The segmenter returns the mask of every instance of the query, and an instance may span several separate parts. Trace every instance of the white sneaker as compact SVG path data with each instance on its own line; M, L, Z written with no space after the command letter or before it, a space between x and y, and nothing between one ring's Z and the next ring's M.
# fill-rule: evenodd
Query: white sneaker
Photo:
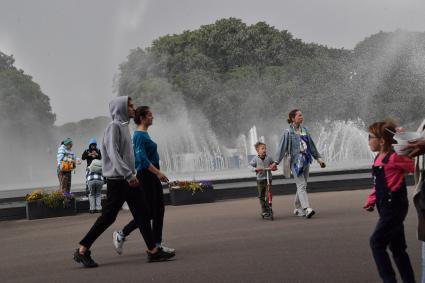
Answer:
M162 244L157 247L161 249L165 252L170 253L175 253L175 249L173 248L168 247L163 245L163 244Z
M294 215L300 217L304 217L305 215L304 211L301 209L294 209Z
M113 234L113 244L117 253L120 255L122 254L123 246L124 243L126 239L121 233L121 231L114 231Z
M306 218L311 218L315 213L315 211L311 208L307 208L305 211Z

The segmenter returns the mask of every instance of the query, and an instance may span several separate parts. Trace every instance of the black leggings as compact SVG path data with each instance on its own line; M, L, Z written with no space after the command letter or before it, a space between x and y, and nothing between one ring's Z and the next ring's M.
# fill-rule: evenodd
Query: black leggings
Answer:
M126 180L107 180L107 198L105 206L102 209L102 214L95 222L90 230L80 242L80 244L89 249L94 242L115 220L125 200L128 204L131 212L134 218L134 229L139 228L140 231L145 241L146 245L151 251L155 246L155 242L152 236L152 229L150 223L150 218L145 214L141 212L144 206L144 204L141 190L138 188L131 188Z
M152 222L151 226L152 230L152 237L155 244L159 245L162 241L162 235L164 216L164 207L163 190L162 185L160 181L156 175L147 170L143 170L138 174L138 178L140 182L141 190L141 195L143 204L141 214L148 215ZM134 218L123 229L123 234L127 236L138 227Z

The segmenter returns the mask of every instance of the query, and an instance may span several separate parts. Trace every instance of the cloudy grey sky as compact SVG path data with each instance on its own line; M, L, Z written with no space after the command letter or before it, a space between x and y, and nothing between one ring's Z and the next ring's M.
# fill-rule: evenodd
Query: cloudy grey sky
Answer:
M392 31L399 29L424 32L425 28L425 0L265 0L261 1L241 0L141 0L137 1L125 0L0 0L0 51L15 57L17 67L24 69L41 87L44 93L50 97L53 110L57 115L56 124L107 114L107 101L115 95L112 88L114 75L118 73L118 65L124 61L130 50L138 46L147 47L158 36L195 29L204 24L209 24L223 17L237 17L249 24L265 21L279 29L286 29L296 37L308 42L314 42L334 47L353 48L356 43L368 36L379 31Z

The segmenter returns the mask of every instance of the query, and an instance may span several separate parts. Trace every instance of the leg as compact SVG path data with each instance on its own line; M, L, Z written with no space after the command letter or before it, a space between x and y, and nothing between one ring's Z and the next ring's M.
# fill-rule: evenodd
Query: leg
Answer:
M144 190L142 189L142 183L140 185L141 187L136 190L140 190L139 191L137 195L141 200L141 204L138 204L140 208L140 210L139 214L143 214L145 217L151 214L148 211ZM120 231L122 232L122 236L126 237L131 234L134 230L138 229L140 225L137 224L134 218ZM127 202L129 206L131 205ZM144 178L143 180L142 182L144 182ZM150 215L149 218L150 220Z
M257 180L257 186L259 202L260 202L261 212L264 213L266 212L265 205L265 200L266 182L263 180Z
M298 191L296 191L294 202L294 208L297 209L302 209L300 200L298 195Z
M392 218L387 216L383 217L381 216L370 239L370 245L377 268L380 276L385 283L391 283L396 282L395 272L392 267L390 259L386 249L389 244L391 240L393 227L394 222Z
M297 191L295 201L295 206L297 206L299 202L302 209L306 209L310 207L309 201L307 193L307 182L309 171L309 169L307 165L304 169L303 173L299 176L298 177L294 171L293 173L294 177L297 188Z
M160 181L156 176L152 176L152 180L154 184L152 188L154 188L153 194L152 213L153 220L152 225L154 240L157 246L160 246L162 242L162 238L163 226L165 210L163 195L163 190L162 185Z
M101 192L103 185L103 181L99 181L96 189L95 200L95 209L100 212L102 210L101 199Z
M425 242L422 242L422 279L421 283L425 283Z
M129 235L135 230L139 227L138 226L135 220L133 218L122 230L123 236L127 237Z
M90 207L89 208L90 212L94 211L96 208L95 198L96 192L96 183L93 181L88 181L87 184L89 188L89 203Z
M127 204L128 202L129 207L134 219L126 226L129 226L133 222L135 223L136 227L138 227L144 239L146 245L149 250L153 250L155 247L155 242L153 237L153 233L151 225L151 220L147 212L145 202L140 189L138 188L130 188L129 192L126 198Z
M65 191L69 193L71 189L71 180L72 176L71 172L65 172L64 177L65 175Z
M80 245L88 249L89 249L96 239L115 221L116 217L124 202L126 194L129 189L128 183L124 180L107 180L107 199L106 204L104 208L100 217L96 221L84 238L80 241Z
M61 192L65 192L66 190L66 185L65 187L66 182L65 178L66 179L65 175L63 171L59 171L58 173L59 185L59 189Z
M412 268L409 256L406 250L407 247L405 237L404 227L403 223L404 217L402 217L395 226L393 235L389 247L392 252L394 261L399 271L401 277L404 283L414 283L415 279L414 272Z

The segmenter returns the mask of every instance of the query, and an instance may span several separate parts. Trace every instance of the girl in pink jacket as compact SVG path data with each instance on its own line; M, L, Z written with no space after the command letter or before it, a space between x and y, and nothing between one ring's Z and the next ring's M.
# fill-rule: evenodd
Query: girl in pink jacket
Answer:
M371 150L378 153L375 159L372 169L374 181L374 186L370 194L364 207L368 211L373 211L376 205L379 215L379 219L374 231L370 238L370 244L375 262L380 276L384 282L396 282L396 277L386 247L390 247L394 261L396 264L403 282L415 282L414 274L409 257L406 251L407 246L406 243L403 223L408 211L408 201L405 174L414 172L414 161L407 157L397 155L392 148L392 143L395 143L392 132L395 132L396 125L391 122L378 122L373 124L369 128L369 146Z

